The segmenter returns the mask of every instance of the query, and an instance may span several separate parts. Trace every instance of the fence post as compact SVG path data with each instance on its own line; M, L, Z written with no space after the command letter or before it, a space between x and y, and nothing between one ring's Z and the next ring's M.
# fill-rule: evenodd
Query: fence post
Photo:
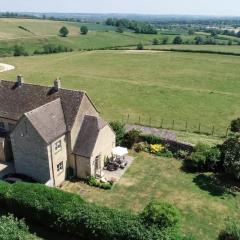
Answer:
M228 137L229 127L227 127L226 132L226 139Z
M201 133L201 123L199 123L198 130L199 133Z
M129 123L129 119L130 117L128 113L127 119L127 123Z
M213 124L212 131L212 137L214 134L215 128Z
M188 126L188 122L186 120L185 128L185 132L187 132Z
M139 126L141 122L141 120L140 115L139 117Z
M174 129L175 121L173 119L172 125L172 129Z
M163 126L163 121L165 120L161 119L161 125L160 127L162 130Z

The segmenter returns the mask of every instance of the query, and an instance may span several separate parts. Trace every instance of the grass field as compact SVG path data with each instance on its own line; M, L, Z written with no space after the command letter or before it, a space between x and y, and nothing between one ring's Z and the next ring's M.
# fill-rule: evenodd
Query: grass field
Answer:
M141 123L148 122L150 115L152 125L159 126L162 118L164 121L164 128L169 128L175 119L175 127L183 129L187 119L188 128L197 131L200 122L202 131L211 131L213 124L218 134L225 134L227 126L232 119L240 115L240 109L239 105L240 95L239 91L240 85L239 76L240 72L239 65L239 57L210 54L182 53L168 52L116 51L92 51L90 52L79 52L30 57L8 58L0 59L0 61L17 66L14 71L2 73L0 77L7 79L15 79L16 75L20 73L24 75L27 82L51 85L53 80L60 75L64 87L87 90L90 95L105 118L109 120L122 119L122 115L130 114L130 122L137 122L141 115Z
M126 208L138 212L142 210L148 202L154 199L170 202L174 204L181 210L182 218L182 229L184 233L191 233L196 236L198 240L212 240L216 239L217 235L224 224L224 219L229 216L240 217L239 209L240 207L240 194L234 195L224 191L221 184L213 184L208 178L209 174L201 175L185 173L181 169L181 162L177 160L154 157L148 154L142 153L140 154L134 154L136 158L133 164L120 181L111 191L100 190L89 186L81 182L73 183L68 183L64 188L65 190L77 193L81 195L86 199L90 201L95 202L112 207L121 208Z

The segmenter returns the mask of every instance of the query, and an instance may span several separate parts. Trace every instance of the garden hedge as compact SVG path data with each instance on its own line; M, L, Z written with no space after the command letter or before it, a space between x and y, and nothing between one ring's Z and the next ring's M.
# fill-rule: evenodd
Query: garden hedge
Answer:
M0 216L0 239L3 240L30 240L39 239L33 235L30 234L28 227L23 220L19 220L11 215L7 215L9 216Z
M165 231L160 229L153 225L148 226L142 223L140 216L134 214L130 212L105 207L86 202L79 196L75 194L69 193L56 189L47 187L40 184L18 183L11 185L4 182L0 182L0 206L19 217L23 217L29 220L54 229L61 232L66 232L87 240L93 240L97 239L106 240L110 239L121 240L121 239L128 240L169 240L182 239L181 237L176 235L175 231L171 231L171 228Z

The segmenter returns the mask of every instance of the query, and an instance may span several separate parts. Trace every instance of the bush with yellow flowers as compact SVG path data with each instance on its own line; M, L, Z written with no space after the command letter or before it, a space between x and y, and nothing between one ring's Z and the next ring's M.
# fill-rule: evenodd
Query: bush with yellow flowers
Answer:
M155 154L159 153L160 152L164 151L165 147L161 144L150 144L150 153Z

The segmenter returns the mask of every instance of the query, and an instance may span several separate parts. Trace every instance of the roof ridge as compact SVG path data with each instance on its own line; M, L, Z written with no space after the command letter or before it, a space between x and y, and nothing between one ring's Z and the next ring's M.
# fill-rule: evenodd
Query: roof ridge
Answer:
M34 83L25 82L21 84L24 86L25 85L30 85L40 87L51 88L55 86L50 86L42 85L35 83ZM61 87L60 90L72 91L76 92L87 93L85 90L81 90L80 88L80 90L69 88L67 88ZM7 80L3 79L0 79L0 84L1 82L2 81L10 83L15 83L16 81Z

